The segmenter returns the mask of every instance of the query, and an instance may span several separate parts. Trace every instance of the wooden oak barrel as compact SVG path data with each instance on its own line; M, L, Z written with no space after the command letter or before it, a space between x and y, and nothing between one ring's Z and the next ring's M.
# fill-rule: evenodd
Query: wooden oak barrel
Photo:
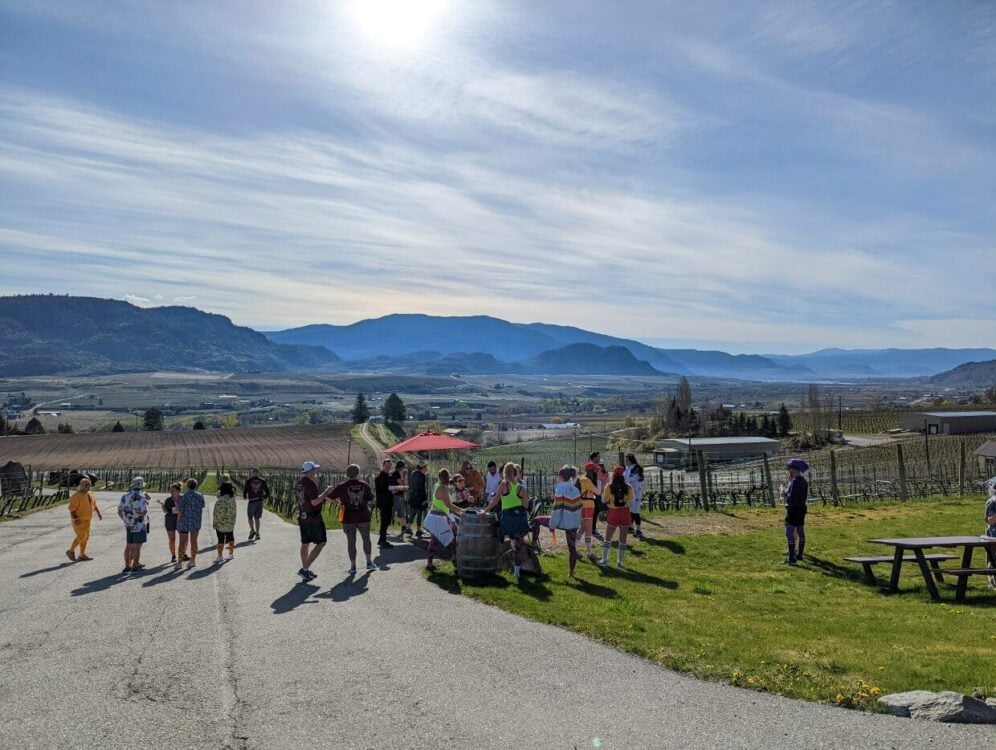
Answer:
M457 538L457 562L460 578L473 578L497 573L497 561L500 545L497 536L498 521L494 513L467 513L460 516L459 530Z

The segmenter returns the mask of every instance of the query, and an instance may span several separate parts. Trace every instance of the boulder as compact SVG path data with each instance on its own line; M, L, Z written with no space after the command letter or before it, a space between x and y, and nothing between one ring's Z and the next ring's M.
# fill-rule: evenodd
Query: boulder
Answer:
M921 719L954 723L996 724L996 707L978 699L950 691L935 693L928 691L909 691L909 692L886 695L879 699L890 714Z

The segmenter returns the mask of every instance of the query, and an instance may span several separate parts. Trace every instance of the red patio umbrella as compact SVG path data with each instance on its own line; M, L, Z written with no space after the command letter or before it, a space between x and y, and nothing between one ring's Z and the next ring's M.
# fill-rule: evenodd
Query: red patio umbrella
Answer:
M465 450L480 447L472 442L431 431L426 431L415 435L391 447L385 449L384 453L388 454L393 453L443 451Z

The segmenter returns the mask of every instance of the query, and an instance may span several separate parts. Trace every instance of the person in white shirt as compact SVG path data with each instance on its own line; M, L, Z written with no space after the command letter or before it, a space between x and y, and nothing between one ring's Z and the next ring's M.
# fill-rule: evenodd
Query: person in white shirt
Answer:
M632 520L630 531L635 537L642 538L641 520L641 511L644 477L643 467L639 464L634 454L630 453L625 456L626 466L624 472L624 479L633 489L633 498L630 504L630 509Z
M487 470L484 477L485 483L485 496L486 494L485 504L490 503L502 480L502 477L494 460L487 463Z

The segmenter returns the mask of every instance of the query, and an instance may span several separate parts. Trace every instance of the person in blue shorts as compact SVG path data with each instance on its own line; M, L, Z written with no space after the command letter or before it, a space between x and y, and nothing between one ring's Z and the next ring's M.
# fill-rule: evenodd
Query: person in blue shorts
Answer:
M146 542L149 527L148 510L148 501L152 498L146 491L143 477L134 477L131 482L129 491L122 496L118 508L118 514L126 527L126 543L124 553L125 566L122 572L128 573L140 570L143 566L140 562L141 547Z
M205 500L203 495L197 491L198 481L192 478L186 481L187 491L182 495L177 503L179 513L177 521L177 530L179 534L179 546L177 560L177 566L186 560L189 567L195 567L198 548L198 537L202 522L202 517L205 506ZM190 545L190 557L186 555L188 540Z

